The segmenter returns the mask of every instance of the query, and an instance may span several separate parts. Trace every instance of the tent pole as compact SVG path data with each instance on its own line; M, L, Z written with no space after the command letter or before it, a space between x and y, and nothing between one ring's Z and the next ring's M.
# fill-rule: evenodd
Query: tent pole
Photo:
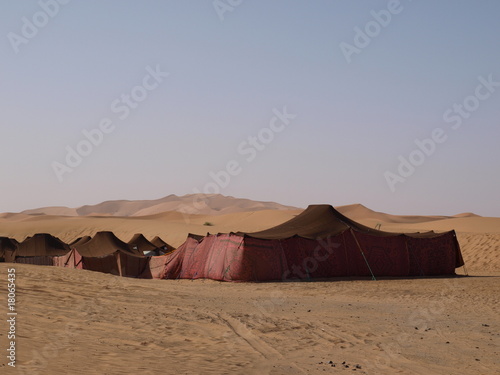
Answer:
M74 251L73 249L69 252L71 253L70 255L64 264L64 266L65 268L68 264L72 256L73 256L74 259Z
M115 258L116 256L117 263L119 274L120 277L124 276L123 275L122 269L121 258L119 251L116 251L115 254Z
M372 276L372 280L375 280L376 282L376 279L367 260L363 251L356 237L352 228L350 228L351 234L352 234L359 249L365 261Z

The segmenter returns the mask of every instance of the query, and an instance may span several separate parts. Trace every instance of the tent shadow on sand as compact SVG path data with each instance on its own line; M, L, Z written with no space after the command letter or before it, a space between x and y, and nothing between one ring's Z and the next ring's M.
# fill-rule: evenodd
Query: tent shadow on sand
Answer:
M390 281L413 280L421 280L426 279L430 280L441 279L445 280L448 279L460 279L464 278L485 277L496 277L500 278L500 276L486 276L482 275L480 276L462 275L455 274L451 275L445 275L423 276L382 276L376 277L375 281ZM269 283L286 282L290 283L299 282L303 283L307 282L314 283L337 282L348 281L371 281L375 280L371 277L365 276L366 277L358 276L344 276L342 277L319 278L311 279L290 279L283 281L284 280L259 281L259 283Z

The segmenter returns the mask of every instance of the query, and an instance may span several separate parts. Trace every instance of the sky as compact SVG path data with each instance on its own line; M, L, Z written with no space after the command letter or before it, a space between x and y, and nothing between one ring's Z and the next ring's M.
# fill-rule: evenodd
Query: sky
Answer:
M304 207L309 204L326 203L336 206L360 202L373 210L397 214L429 214L452 215L464 212L500 217L500 44L500 1L466 1L367 1L229 0L165 1L29 0L0 2L0 168L0 212L14 212L44 206L78 206L116 199L156 199L170 194L213 193Z

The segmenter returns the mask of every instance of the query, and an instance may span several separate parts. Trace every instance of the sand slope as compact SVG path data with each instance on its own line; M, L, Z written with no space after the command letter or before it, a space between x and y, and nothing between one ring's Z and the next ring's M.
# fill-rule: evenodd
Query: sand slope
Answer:
M18 367L15 374L110 374L306 374L351 373L357 364L356 374L494 374L499 368L499 318L500 274L460 278L338 281L307 283L221 283L209 281L135 280L87 271L25 265L16 265L18 296ZM3 329L0 338L0 347L6 348L6 336ZM0 264L0 274L5 276L8 265ZM0 294L5 295L5 283L0 283ZM5 314L5 304L1 304L0 313ZM3 355L0 364L6 364Z
M374 211L360 204L351 204L353 205L340 206L336 207L337 210L346 216L355 220L369 220L374 223L374 226L379 223L416 223L440 220L450 218L446 216L429 216L407 215L393 215L380 212Z

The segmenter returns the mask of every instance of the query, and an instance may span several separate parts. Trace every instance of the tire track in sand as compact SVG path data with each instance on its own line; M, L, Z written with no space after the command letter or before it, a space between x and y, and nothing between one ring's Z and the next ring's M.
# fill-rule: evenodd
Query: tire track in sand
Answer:
M261 364L269 375L272 370L274 362L275 367L285 364L294 368L294 373L307 374L304 370L282 356L282 354L266 343L256 335L243 323L227 314L219 312L216 316L239 338L243 340L256 352L263 356L268 362ZM260 371L265 370L261 366Z

